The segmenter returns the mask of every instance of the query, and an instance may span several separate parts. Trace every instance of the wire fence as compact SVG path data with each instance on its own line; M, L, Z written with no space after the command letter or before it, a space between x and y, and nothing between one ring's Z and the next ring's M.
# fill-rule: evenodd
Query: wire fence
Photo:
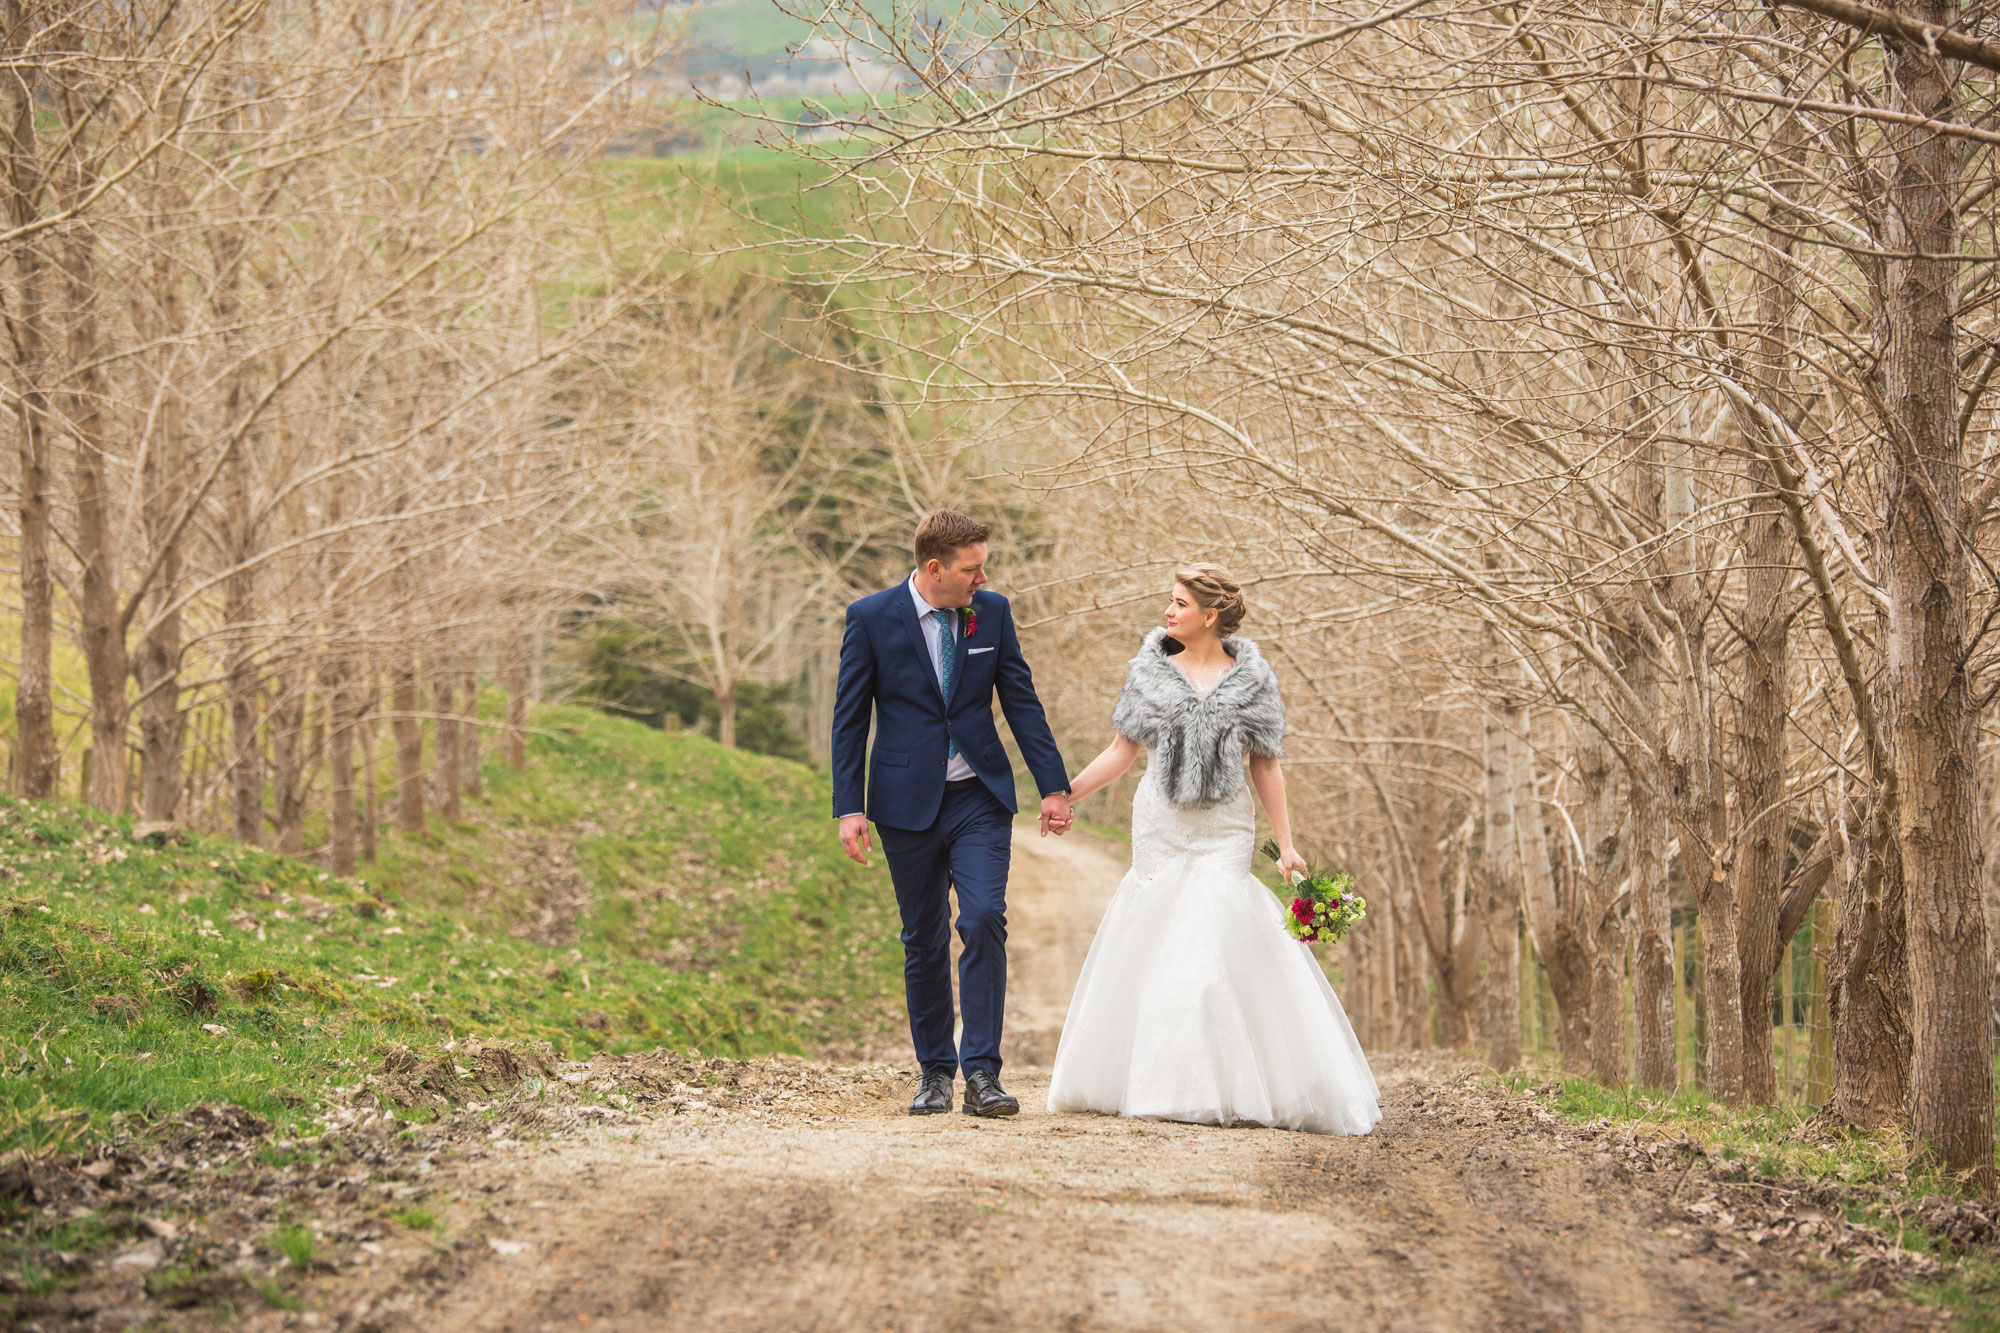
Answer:
M1833 1041L1827 966L1832 947L1832 911L1829 901L1816 900L1805 921L1786 946L1771 988L1772 1057L1780 1103L1815 1110L1830 1097L1833 1079ZM1708 1014L1698 928L1691 909L1675 909L1672 920L1676 969L1677 1082L1682 1086L1703 1087ZM1538 1053L1557 1051L1557 1013L1553 992L1525 933L1522 942L1522 1031L1525 1046ZM1627 1002L1627 1055L1636 1049L1636 1022L1632 1005Z

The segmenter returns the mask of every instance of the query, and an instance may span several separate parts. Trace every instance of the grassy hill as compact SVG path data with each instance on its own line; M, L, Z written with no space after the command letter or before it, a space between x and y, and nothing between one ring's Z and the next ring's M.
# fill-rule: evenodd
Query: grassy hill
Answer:
M803 766L726 749L700 736L664 733L577 707L538 711L525 770L488 762L485 796L467 803L463 822L384 840L382 863L357 880L335 879L312 864L201 836L170 843L134 842L129 821L104 821L69 808L0 798L0 1151L55 1152L122 1125L208 1101L231 1101L282 1123L308 1119L331 1087L376 1066L390 1045L435 1046L465 1036L551 1043L565 1054L690 1046L725 1055L854 1048L900 1029L900 961L893 896L880 862L865 870L846 861L832 835L824 780Z

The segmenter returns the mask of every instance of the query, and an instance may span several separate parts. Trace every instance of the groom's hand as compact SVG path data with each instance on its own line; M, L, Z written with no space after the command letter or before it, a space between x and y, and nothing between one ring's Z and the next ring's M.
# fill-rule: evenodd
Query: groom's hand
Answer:
M1039 822L1041 836L1046 837L1052 832L1059 836L1067 832L1073 820L1073 816L1066 793L1057 792L1044 797L1042 802Z
M847 854L856 862L864 866L868 864L866 854L871 846L866 814L853 814L842 817L839 823L840 840Z

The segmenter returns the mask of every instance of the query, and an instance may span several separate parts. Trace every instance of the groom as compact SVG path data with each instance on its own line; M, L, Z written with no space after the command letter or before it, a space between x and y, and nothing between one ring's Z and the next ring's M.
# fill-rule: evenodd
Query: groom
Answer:
M832 726L833 805L846 853L865 866L872 819L888 862L902 920L907 1008L922 1077L911 1115L949 1111L955 1071L965 1073L964 1112L980 1116L1014 1116L1020 1105L998 1082L1006 973L1005 891L1016 801L1013 775L991 714L995 693L1042 796L1040 832L1062 834L1070 825L1067 775L1021 652L1006 598L985 590L988 528L963 514L941 509L923 519L914 538L915 570L908 581L850 604L847 610ZM949 888L958 889L963 1043L955 1049L949 958ZM864 759L872 709L876 731L864 796Z

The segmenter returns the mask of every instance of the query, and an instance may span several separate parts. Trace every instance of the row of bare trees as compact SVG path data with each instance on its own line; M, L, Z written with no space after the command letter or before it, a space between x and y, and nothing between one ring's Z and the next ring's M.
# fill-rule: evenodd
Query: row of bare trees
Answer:
M1224 554L1253 587L1255 632L1282 664L1308 826L1387 898L1346 957L1350 995L1379 1040L1475 1040L1501 1068L1517 1059L1522 929L1554 996L1564 1066L1664 1086L1676 1071L1674 907L1694 915L1705 1004L1704 1083L1731 1102L1772 1099L1772 974L1816 898L1831 898L1835 1079L1829 1110L1854 1124L1905 1123L1947 1166L1992 1180L1993 1003L1980 844L1997 792L1980 727L1993 691L1993 499L2000 490L2000 437L1988 391L2000 362L2000 192L1991 126L2000 56L1946 3L1455 4L1445 0L1221 2L1079 11L1033 4L945 39L878 30L857 6L842 36L884 48L924 82L857 120L870 151L841 165L882 204L822 261L875 294L871 330L897 348L908 391L988 406L1064 533L1036 596L1050 634L1111 670L1130 643L1075 607L1143 616L1174 556ZM1101 689L1076 691L1077 725L1097 728Z
M305 788L324 760L334 775L333 860L354 864L353 753L357 721L369 712L408 719L420 690L451 714L471 663L539 613L530 594L516 616L493 551L549 544L562 532L581 450L561 417L550 377L618 306L613 273L567 233L589 202L578 170L623 114L627 80L606 67L585 15L560 5L502 6L239 3L118 6L22 0L6 8L4 313L20 624L12 763L17 791L47 797L59 782L65 712L87 717L85 797L95 806L165 820L228 805L237 836L297 850L304 836ZM551 270L602 290L553 321L545 307ZM68 621L87 692L58 667L57 625ZM207 710L225 719L219 734L189 730Z
M569 632L601 612L679 634L679 650L647 668L681 673L714 692L729 741L737 682L789 669L878 520L842 481L848 460L883 451L880 419L812 359L786 355L770 334L816 300L741 265L699 264L702 201L688 185L658 191L605 157L635 127L675 114L656 94L676 36L667 19L560 0L394 4L365 0L209 0L107 5L90 0L9 0L0 32L0 202L4 480L16 573L12 788L32 798L76 790L95 808L200 824L352 869L373 855L379 772L404 828L421 829L428 807L454 819L496 723L520 763L526 700ZM482 681L510 696L501 716L479 710Z

